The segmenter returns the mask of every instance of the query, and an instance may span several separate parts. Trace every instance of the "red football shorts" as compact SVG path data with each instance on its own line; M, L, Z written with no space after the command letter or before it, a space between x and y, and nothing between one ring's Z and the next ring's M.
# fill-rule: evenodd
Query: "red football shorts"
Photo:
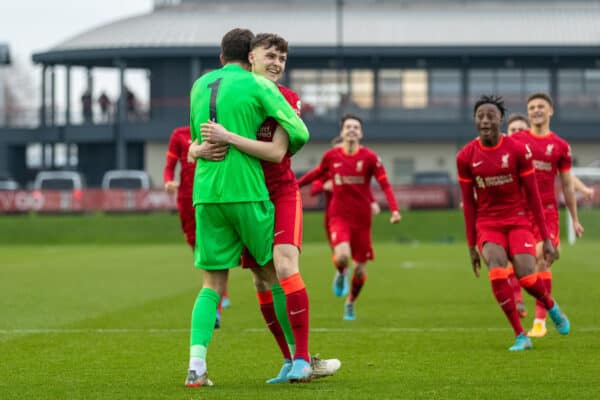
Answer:
M350 244L351 251L353 260L359 263L363 263L374 259L374 255L372 247L371 232L371 226L357 226L350 224L347 220L337 217L331 217L329 225L329 234L330 244L333 248L339 244L346 242Z
M177 203L181 225L183 231L186 237L186 241L193 249L195 248L196 234L195 214L195 210L193 204L192 198L178 198Z
M526 225L500 225L492 226L488 225L483 227L477 227L477 242L480 254L483 254L483 248L484 244L490 242L498 245L504 248L510 259L517 254L530 254L536 257L536 243L535 238L530 228Z
M302 238L302 203L300 193L297 189L292 190L280 191L273 194L271 200L274 204L275 212L274 237L273 245L288 244L294 245L301 250ZM242 254L242 268L255 268L259 266L248 251L245 248Z
M560 242L560 228L559 215L557 210L555 207L549 208L544 207L544 216L549 235L552 243L555 248L559 246ZM534 220L532 215L529 216L532 222L533 232L536 242L542 242L543 240L538 227Z

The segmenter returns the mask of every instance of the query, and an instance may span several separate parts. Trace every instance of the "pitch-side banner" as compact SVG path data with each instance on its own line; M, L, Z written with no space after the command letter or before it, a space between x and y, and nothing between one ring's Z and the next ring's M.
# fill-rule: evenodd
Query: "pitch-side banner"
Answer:
M0 191L0 214L37 212L44 213L71 213L100 211L111 212L132 212L173 211L177 209L176 197L168 194L159 189L149 190L112 190L89 189L78 191ZM440 185L395 185L394 190L400 209L431 208L450 208L457 207L460 201L457 188ZM307 187L301 189L303 208L309 210L324 209L324 195L311 196ZM581 207L600 206L600 185L596 185L594 197L590 200L578 198ZM373 196L382 207L388 206L384 193L377 187L373 187ZM563 204L562 193L558 197L560 203Z

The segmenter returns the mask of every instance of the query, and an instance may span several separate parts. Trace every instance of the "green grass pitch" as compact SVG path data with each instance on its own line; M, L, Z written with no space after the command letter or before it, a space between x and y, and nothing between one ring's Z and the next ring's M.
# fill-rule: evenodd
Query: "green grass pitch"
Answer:
M281 364L275 344L262 321L248 271L234 270L230 276L231 308L224 311L223 327L214 334L208 356L209 374L217 386L192 390L183 386L187 366L189 315L200 284L200 273L191 266L191 252L182 242L178 244L80 245L65 244L56 246L28 245L0 246L0 399L491 399L590 399L600 395L600 292L597 287L600 277L597 261L599 241L592 240L565 247L554 272L556 297L571 319L573 332L562 338L550 327L548 337L534 340L534 350L516 354L506 351L514 339L507 322L493 298L488 280L472 276L465 243L443 244L375 243L376 261L369 265L369 278L356 306L357 321L342 321L342 300L334 297L331 290L332 269L329 249L322 243L307 243L300 260L311 301L311 352L342 359L342 369L333 377L299 385L267 385L263 382L277 372ZM527 297L530 316L534 303ZM531 316L523 322L529 328Z

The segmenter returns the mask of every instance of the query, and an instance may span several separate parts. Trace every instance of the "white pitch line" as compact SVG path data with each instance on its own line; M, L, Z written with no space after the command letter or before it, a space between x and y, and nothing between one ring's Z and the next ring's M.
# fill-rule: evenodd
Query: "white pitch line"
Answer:
M375 332L384 333L397 333L401 334L420 333L470 333L497 332L510 331L509 327L499 328L501 327L477 327L471 328L449 327L422 328L410 327L383 327L381 328L312 328L310 332L317 333L371 333ZM163 328L132 329L127 328L83 329L62 329L58 328L38 329L0 329L0 335L8 335L51 334L136 334L140 333L151 334L173 334L188 333L190 329L182 328L167 329ZM582 327L573 329L576 332L600 332L600 327ZM251 328L241 329L245 333L266 333L268 328L264 328Z

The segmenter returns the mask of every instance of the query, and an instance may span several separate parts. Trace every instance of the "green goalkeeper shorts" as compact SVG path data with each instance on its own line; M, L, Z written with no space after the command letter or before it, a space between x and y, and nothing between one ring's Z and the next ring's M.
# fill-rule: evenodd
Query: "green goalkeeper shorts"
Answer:
M242 250L245 246L260 265L265 265L272 260L272 252L274 233L274 207L270 201L229 203L211 203L195 205L196 227L195 266L204 270L222 270L239 266Z

